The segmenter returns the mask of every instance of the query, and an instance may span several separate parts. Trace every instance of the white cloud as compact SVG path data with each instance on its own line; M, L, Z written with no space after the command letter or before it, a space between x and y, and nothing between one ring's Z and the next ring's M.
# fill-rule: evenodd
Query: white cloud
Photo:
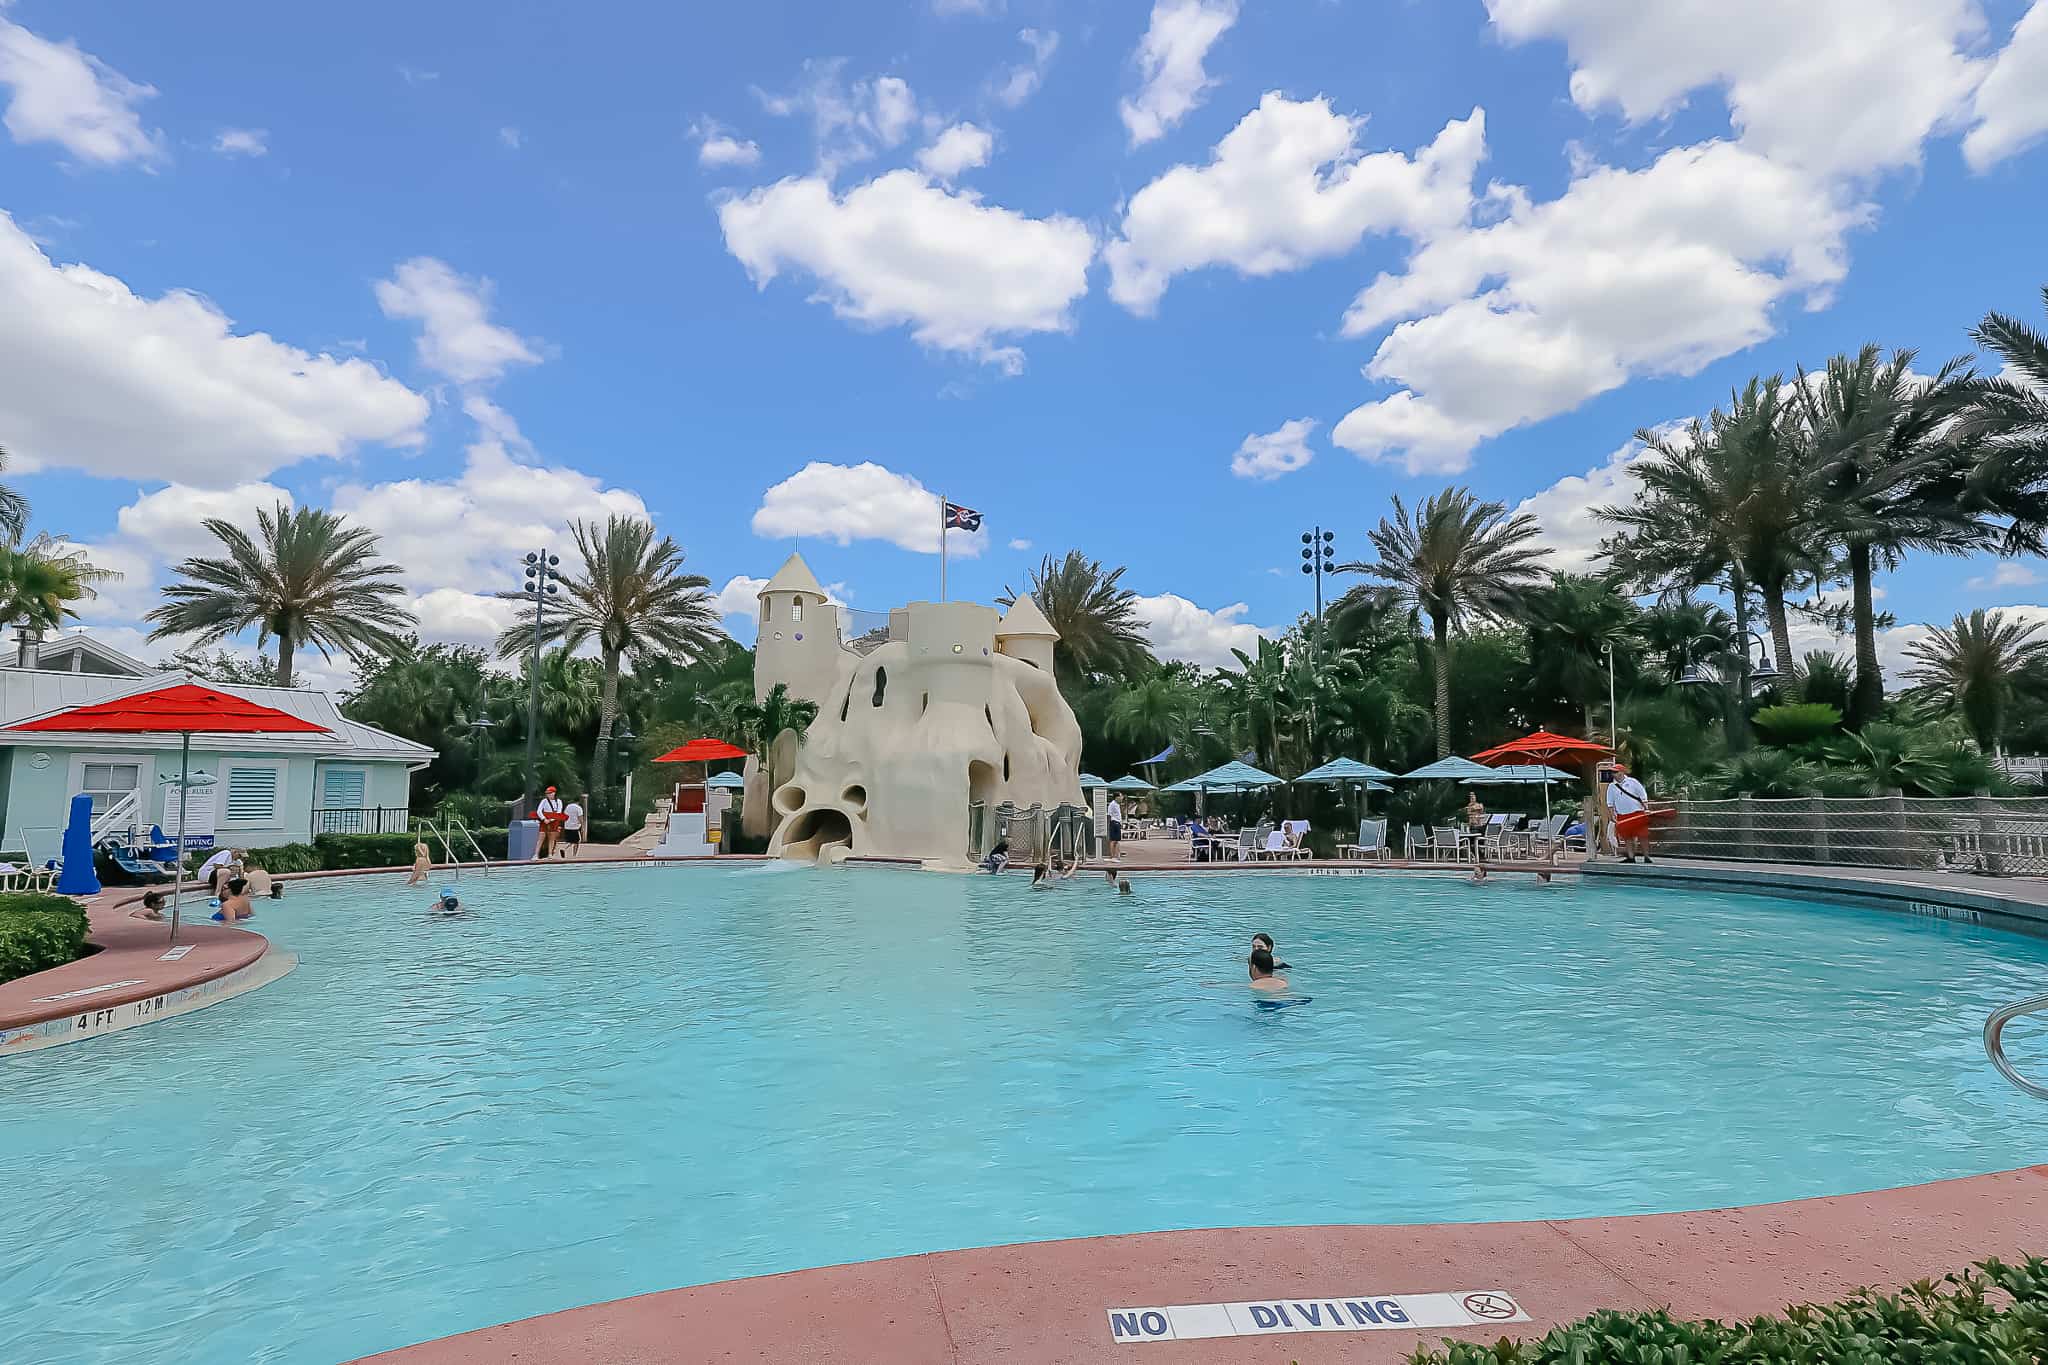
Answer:
M856 540L881 540L913 552L937 554L940 547L939 498L917 480L870 461L848 466L815 461L766 490L751 523L754 534L765 539L823 537L845 546ZM987 545L987 531L953 532L947 535L947 553L960 557L977 557Z
M1601 541L1616 530L1594 514L1597 507L1625 505L1633 500L1639 489L1629 470L1648 450L1632 439L1611 452L1604 463L1580 475L1567 476L1519 503L1513 513L1533 515L1542 530L1541 542L1550 554L1551 567L1559 572L1590 573L1597 567L1595 557Z
M1231 472L1238 477L1269 481L1305 467L1314 457L1307 440L1318 424L1314 419L1300 418L1285 422L1270 434L1248 434L1231 460Z
M758 610L758 596L768 583L766 578L735 575L730 578L716 595L714 605L722 616L738 616L754 619Z
M106 167L133 161L148 166L164 158L163 135L143 127L135 107L158 92L151 86L130 80L70 42L51 42L0 16L0 83L11 91L3 122L16 143L51 142L85 162Z
M816 140L820 174L829 180L841 167L869 159L902 143L919 121L916 99L908 83L895 75L849 82L844 76L845 59L806 60L803 80L792 93L777 95L756 88L755 93L767 112L778 117L809 117Z
M791 178L721 202L717 209L727 247L762 289L787 269L808 273L820 283L815 296L842 318L871 327L909 325L917 341L935 349L964 352L1013 372L1022 368L1023 354L993 338L1068 329L1070 305L1085 293L1094 244L1088 228L1070 217L1034 218L984 202L978 194L936 186L916 172L899 169L838 195L822 177Z
M1143 622L1152 651L1162 659L1191 661L1206 666L1234 665L1233 648L1255 653L1260 636L1276 636L1282 632L1264 630L1242 619L1250 609L1241 602L1211 611L1170 592L1154 596L1138 596L1132 605Z
M1005 107L1014 108L1023 104L1040 88L1047 70L1059 44L1059 35L1056 31L1026 28L1019 30L1018 37L1031 53L1026 61L1007 68L990 85L989 92L992 98Z
M418 621L420 638L428 643L441 642L486 647L491 646L501 632L516 622L521 614L521 603L455 588L437 588L414 597L410 604Z
M217 135L212 149L221 155L257 158L267 155L267 129L226 128Z
M986 16L1000 11L1003 7L1004 0L931 0L931 6L934 13L941 16L952 16L965 15Z
M1728 142L1673 149L1640 171L1592 167L1555 200L1536 205L1520 188L1495 186L1488 197L1505 212L1497 222L1438 233L1415 251L1403 273L1382 275L1358 295L1345 315L1344 331L1354 337L1398 321L1365 368L1367 378L1402 385L1401 391L1351 411L1332 432L1333 442L1367 459L1400 459L1411 472L1462 470L1476 443L1513 427L1560 413L1639 374L1685 374L1773 335L1772 308L1791 297L1820 308L1846 271L1846 235L1869 218L1867 207L1842 202L1831 187L1796 169Z
M166 562L194 555L219 554L220 542L202 525L206 519L224 519L253 532L256 513L282 504L290 508L296 501L286 489L268 483L252 482L224 489L201 489L176 483L143 495L117 512L117 527L121 539Z
M1298 102L1272 91L1218 143L1207 166L1177 165L1132 196L1116 239L1105 248L1113 299L1136 313L1152 313L1174 275L1222 265L1254 278L1292 270L1350 251L1369 232L1429 233L1462 223L1471 202L1470 181L1485 152L1485 114L1476 108L1467 119L1452 121L1412 159L1397 150L1362 154L1357 141L1365 120L1337 114L1324 97Z
M1963 150L1971 168L1981 171L2031 145L2048 133L2048 0L2037 0L2016 24L2009 41L1975 91L1973 110L1975 125L1963 139Z
M489 280L464 278L445 263L432 257L417 257L400 264L389 279L374 284L377 301L387 317L421 322L423 331L417 342L418 357L425 366L460 383L473 383L497 379L513 364L537 364L541 357L525 339L488 319L493 287Z
M76 543L75 548L84 551L90 564L122 575L118 580L97 585L95 598L76 606L82 620L138 620L159 603L158 565L155 559L142 548L116 537L96 543Z
M946 128L933 142L918 153L917 160L919 166L936 179L950 181L967 170L986 165L991 155L994 138L988 131L972 123L962 122Z
M1133 57L1143 82L1137 96L1120 101L1119 110L1133 148L1161 137L1201 102L1213 83L1203 66L1210 47L1234 24L1238 16L1238 0L1154 0L1147 29Z
M152 299L135 294L122 281L81 264L58 266L4 212L0 214L0 365L0 425L17 470L63 466L105 476L231 485L310 457L344 455L360 442L415 444L428 411L426 400L365 361L310 353L260 332L235 332L230 319L199 295L177 290Z
M416 68L400 64L396 69L407 85L415 87L438 81L441 75L438 71Z
M1588 113L1615 106L1633 123L1670 115L1696 90L1718 88L1726 99L1731 125L1746 147L1772 159L1826 175L1859 175L1918 163L1923 139L1960 115L1979 73L1964 51L1984 30L1976 0L1812 0L1793 6L1774 0L1662 0L1654 4L1618 4L1611 0L1485 0L1493 23L1509 41L1562 40L1570 53L1572 100Z
M2044 581L2040 571L2031 565L2017 561L2000 560L1993 567L1991 573L1972 577L1966 581L1965 586L1972 589L1993 590L2002 588L2037 585Z
M612 515L647 517L644 501L631 490L606 486L597 478L570 467L515 461L503 441L488 433L469 447L461 474L445 479L415 478L371 485L345 484L334 490L332 508L380 534L383 555L405 569L405 582L418 594L449 586L465 590L517 586L516 562L521 554L546 546L559 555L570 549L569 522L576 519L602 521Z
M517 151L523 147L523 134L520 129L514 126L507 125L500 128L498 134L501 144L509 150Z
M756 142L739 138L715 118L703 117L692 122L688 133L700 143L698 158L700 167L707 169L753 166L759 162L761 154Z
M1008 543L1009 548L1014 551L1029 551L1033 545L1031 540L1023 538L1013 538Z

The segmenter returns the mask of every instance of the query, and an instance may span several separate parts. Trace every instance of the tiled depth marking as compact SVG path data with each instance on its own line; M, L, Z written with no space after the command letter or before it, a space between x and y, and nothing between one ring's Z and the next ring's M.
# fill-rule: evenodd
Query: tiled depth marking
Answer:
M1108 1309L1112 1338L1120 1342L1168 1341L1303 1332L1337 1332L1481 1326L1530 1320L1513 1297L1500 1290L1394 1295L1378 1295Z

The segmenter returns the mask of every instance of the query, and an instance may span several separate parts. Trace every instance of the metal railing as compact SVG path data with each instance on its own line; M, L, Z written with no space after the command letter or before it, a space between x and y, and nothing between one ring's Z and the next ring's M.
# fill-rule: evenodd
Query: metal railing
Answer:
M2048 799L1992 797L1930 799L1894 797L1680 800L1671 807L1673 818L1652 824L1657 851L1684 857L1947 871L1993 876L2048 876Z
M362 807L316 808L311 811L311 833L316 834L382 834L405 833L411 828L411 814L409 808Z
M2006 1079L2022 1091L2037 1098L2048 1100L2048 1085L2038 1084L2025 1078L2013 1067L2003 1048L2003 1031L2009 1023L2024 1016L2048 1013L2048 994L2013 1003L1993 1012L1984 1025L1984 1045L1991 1062Z
M93 817L90 831L92 843L96 846L117 831L127 834L131 842L138 830L139 796L138 791L130 790L108 805L106 809Z
M492 862L475 839L473 834L460 819L450 816L438 825L431 820L423 819L419 822L419 832L436 840L441 844L444 856L443 862L458 874L465 864L457 852L452 836L458 836L475 855L477 862L487 874L492 870Z

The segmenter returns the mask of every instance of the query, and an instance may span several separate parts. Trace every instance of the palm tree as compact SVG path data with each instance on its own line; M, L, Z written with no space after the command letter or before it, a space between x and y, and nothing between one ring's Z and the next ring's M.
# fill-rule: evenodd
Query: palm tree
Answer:
M17 490L8 485L0 484L0 538L10 545L17 544L26 533L30 510L27 499ZM6 448L0 445L0 473L6 469L9 458Z
M1973 340L2003 359L2004 373L1999 376L1975 381L1970 389L1971 417L2002 447L2029 447L2037 459L2048 452L2048 337L2014 317L1991 311L1971 333ZM2048 306L2048 285L2042 291L2044 306Z
M1467 488L1451 488L1423 500L1411 515L1397 495L1392 518L1383 519L1369 535L1378 560L1339 565L1336 572L1365 573L1389 585L1403 605L1430 620L1434 650L1436 741L1440 757L1450 753L1450 632L1467 621L1502 620L1517 607L1524 593L1539 580L1544 551L1533 543L1540 529L1529 514L1509 515L1503 503L1479 501Z
M1813 500L1826 537L1842 552L1851 586L1851 613L1855 639L1856 678L1847 719L1852 729L1872 720L1882 708L1884 689L1877 649L1873 578L1877 567L1894 568L1913 548L1957 554L1999 543L2007 553L2039 549L2039 514L2023 475L1984 460L1986 433L1952 419L1978 390L1963 360L1951 360L1930 380L1912 373L1913 351L1896 351L1887 359L1873 343L1854 356L1835 356L1818 375L1801 371L1796 391L1806 439L1811 443ZM2010 517L2000 528L1992 518Z
M34 632L58 630L66 619L76 619L72 603L95 599L97 584L120 579L120 573L92 565L84 550L70 545L66 537L39 534L28 546L18 546L11 540L0 546L0 622L19 624Z
M1927 637L1910 643L1905 651L1914 664L1906 673L1917 685L1912 691L1916 700L1959 711L1985 754L1998 754L2010 707L2022 678L2048 661L2048 639L2038 638L2040 624L2027 624L2005 611L1980 609L1954 617L1951 627L1935 627Z
M1632 682L1636 655L1632 630L1640 613L1632 600L1620 593L1611 581L1584 575L1557 574L1547 584L1530 592L1525 603L1532 670L1543 684L1580 708L1586 734L1593 735L1595 710L1607 702L1614 670Z
M1198 694L1176 666L1162 666L1116 694L1109 706L1103 727L1108 735L1135 743L1148 752L1168 743L1177 743L1188 733L1199 706Z
M1240 672L1224 675L1223 681L1233 700L1233 718L1242 728L1238 738L1252 750L1256 765L1268 771L1277 766L1283 732L1291 722L1293 700L1289 687L1286 651L1282 643L1262 636L1256 643L1256 657L1235 648L1231 651L1240 664Z
M792 732L800 746L819 710L817 703L790 697L786 684L776 683L759 702L743 702L734 711L735 742L757 754L765 780L765 789L771 797L781 784L776 761L776 744L783 732Z
M145 616L155 624L150 640L190 634L197 645L214 644L254 627L259 649L276 638L279 684L292 686L296 648L311 643L328 659L336 649L354 657L403 652L407 633L416 627L396 565L378 559L378 537L366 528L349 526L343 516L321 509L279 506L256 514L261 545L227 519L207 518L203 524L227 552L224 558L189 557L176 567L183 580L162 590L168 601Z
M1118 586L1125 567L1106 571L1100 561L1088 559L1077 550L1071 550L1060 560L1048 555L1031 575L1030 594L1060 637L1055 648L1055 672L1070 691L1089 674L1130 677L1154 663L1136 606L1136 593ZM1017 594L1007 587L997 603L1006 608L1014 604Z
M691 661L711 647L720 634L720 619L704 576L682 573L685 552L670 536L657 537L653 525L641 518L612 515L604 525L578 520L570 526L582 567L563 576L561 600L548 599L538 624L526 616L498 637L498 657L510 658L541 645L559 644L570 653L594 643L603 674L591 787L600 800L607 790L613 729L619 713L620 676L624 662L669 658ZM505 597L525 601L523 593L506 593Z

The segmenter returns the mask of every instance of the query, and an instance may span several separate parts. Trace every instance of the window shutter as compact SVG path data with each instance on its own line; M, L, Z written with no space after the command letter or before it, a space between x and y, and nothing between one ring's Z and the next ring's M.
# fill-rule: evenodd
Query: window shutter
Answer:
M240 824L264 823L276 819L278 770L270 767L258 768L229 768L226 818L229 823Z
M322 805L328 809L357 809L363 807L365 791L365 775L361 770L328 768L324 771Z

